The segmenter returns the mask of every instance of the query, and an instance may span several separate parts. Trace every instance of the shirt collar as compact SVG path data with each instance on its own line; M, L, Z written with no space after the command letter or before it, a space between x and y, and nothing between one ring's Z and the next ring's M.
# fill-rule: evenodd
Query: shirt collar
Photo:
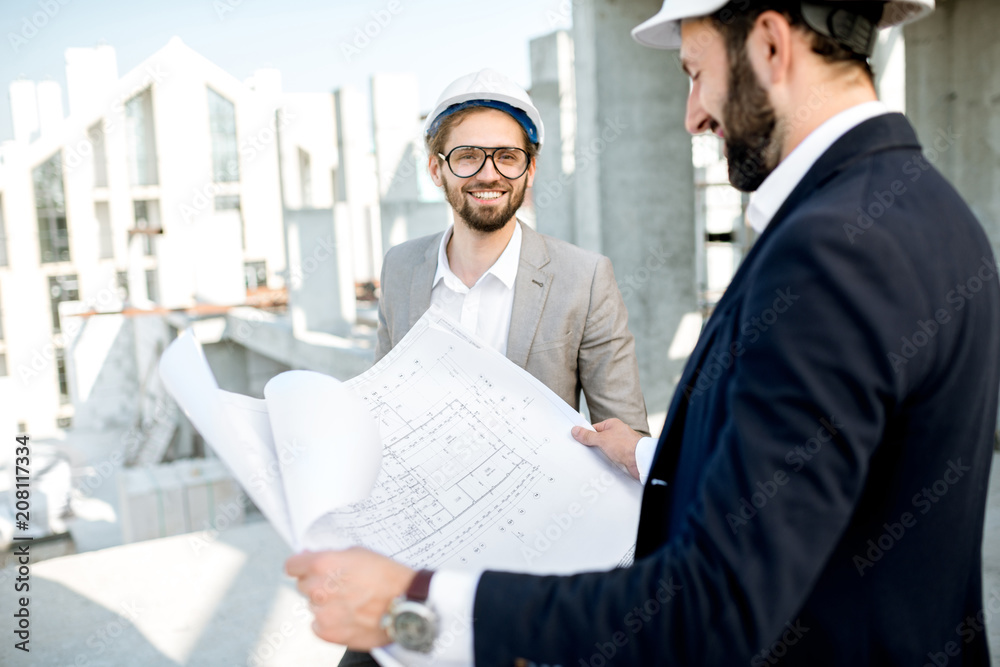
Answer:
M784 202L813 165L834 143L850 130L871 118L889 113L888 107L880 101L871 101L852 107L830 118L805 138L773 171L750 198L746 214L748 223L759 234L763 232Z
M501 281L509 289L513 289L518 268L523 235L518 221L515 221L513 234L502 254L480 279L491 274ZM432 288L437 285L440 280L444 280L447 287L456 292L467 292L469 288L454 274L450 267L447 255L447 245L454 232L454 225L451 225L442 237L439 248L437 268L432 284Z

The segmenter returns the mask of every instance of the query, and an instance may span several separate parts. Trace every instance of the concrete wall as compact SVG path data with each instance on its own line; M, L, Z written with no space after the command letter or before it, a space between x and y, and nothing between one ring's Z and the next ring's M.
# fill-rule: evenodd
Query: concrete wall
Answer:
M907 113L917 129L926 156L957 187L989 234L996 254L1000 248L1000 66L1000 41L995 37L1000 23L1000 4L992 0L938 0L936 13L905 28Z
M339 204L333 209L307 209L285 212L287 233L288 263L290 269L289 292L289 310L295 335L300 336L307 332L319 332L342 336L348 335L356 317L356 306L353 285L353 273L350 216L345 204Z
M280 373L291 369L290 367L247 348L245 352L246 365L245 370L247 378L247 387L245 393L256 398L263 398L263 388L269 380Z
M571 242L576 241L574 182L577 114L576 103L573 39L567 31L559 31L531 40L530 50L532 77L531 97L541 116L547 133L538 162L532 196L538 231Z
M374 341L368 341L367 345L356 339L350 340L328 334L311 332L302 336L294 335L287 321L265 312L249 308L233 308L226 313L226 337L246 347L250 351L271 361L268 369L264 363L251 369L252 389L263 386L264 375L272 370L277 371L291 369L306 369L330 375L341 380L346 380L360 374L372 366L374 351Z
M135 332L132 320L120 315L101 315L85 318L77 318L79 322L69 326L69 330L78 332L67 343L67 367L71 395L74 406L74 428L85 431L100 431L131 426L138 418L139 374L136 362L136 349ZM72 321L66 318L67 324Z
M419 168L424 168L419 107L418 78L412 74L378 74L371 77L372 127L377 164L380 197L384 201L406 201L418 199L420 194L417 174Z
M331 208L334 200L334 180L338 162L333 94L327 93L287 93L282 96L282 114L286 121L280 131L280 143L284 200L284 208ZM303 173L299 157L300 150L309 155L309 174ZM310 185L307 201L303 186L307 181Z
M442 231L451 223L451 210L437 191L427 184L427 157L422 136L417 79L413 74L378 74L371 78L371 90L374 140L380 201L379 206L382 251L407 240Z
M246 349L240 345L229 340L223 340L216 343L204 344L202 346L206 359L215 377L220 389L244 395L248 394L248 387ZM256 399L263 396L255 396Z
M381 227L379 222L378 187L374 155L370 143L371 132L367 118L367 101L360 92L350 87L343 87L334 93L337 150L340 158L339 168L336 173L336 202L348 204L350 213L354 254L354 279L359 282L377 280L381 271L382 251Z
M629 312L629 325L636 338L642 385L650 413L665 410L691 346L674 344L685 315L696 313L694 199L691 139L682 126L689 86L675 53L641 47L631 39L629 30L661 9L659 0L641 0L625 3L608 0L582 0L573 6L578 128L575 159L576 243L610 256Z
M380 215L382 230L382 240L385 250L405 241L445 230L453 221L452 210L446 202L388 201L382 200L380 207Z

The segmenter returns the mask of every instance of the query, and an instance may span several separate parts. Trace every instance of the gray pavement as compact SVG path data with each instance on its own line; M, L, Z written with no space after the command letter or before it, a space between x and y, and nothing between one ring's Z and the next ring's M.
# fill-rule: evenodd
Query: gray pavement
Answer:
M151 667L188 665L202 667L300 667L337 664L343 649L317 639L310 630L311 615L305 602L281 568L290 551L266 522L256 522L218 533L201 532L142 542L50 560L31 565L31 653L26 655L12 647L11 608L14 571L8 568L0 572L0 597L4 619L0 624L0 664L37 667Z
M255 522L218 533L201 532L115 547L33 563L30 578L30 655L13 649L12 616L15 571L10 567L0 570L0 638L0 665L43 667L197 666L214 667L296 667L337 664L343 649L318 640L310 631L311 614L281 568L290 551L266 522ZM984 543L984 596L1000 599L1000 464L996 455L991 474ZM1000 619L988 619L987 629L995 665L1000 663Z

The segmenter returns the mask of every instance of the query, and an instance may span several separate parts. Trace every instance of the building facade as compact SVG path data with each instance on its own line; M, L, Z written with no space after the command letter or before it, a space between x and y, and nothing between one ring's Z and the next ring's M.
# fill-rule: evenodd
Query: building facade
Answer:
M378 225L373 159L368 151L353 149L356 174L349 191L337 191L344 179L338 136L357 136L358 128L343 128L344 118L358 118L357 97L330 93L285 93L276 70L261 70L242 82L176 39L121 76L112 46L72 49L66 51L68 114L64 113L59 83L16 81L9 86L15 139L0 146L0 380L14 397L19 429L39 435L73 424L74 403L86 402L88 387L75 387L76 374L69 354L80 331L65 331L64 319L78 313L241 305L257 289L284 290L293 276L286 240L286 219L304 213L332 216L335 203L351 204L341 213L351 251L340 261L347 281L371 279L382 253L369 242L379 236L366 226ZM144 379L140 368L138 377L121 384L117 421L127 424L138 417L134 390ZM88 318L70 317L77 330ZM354 276L354 255L361 270Z

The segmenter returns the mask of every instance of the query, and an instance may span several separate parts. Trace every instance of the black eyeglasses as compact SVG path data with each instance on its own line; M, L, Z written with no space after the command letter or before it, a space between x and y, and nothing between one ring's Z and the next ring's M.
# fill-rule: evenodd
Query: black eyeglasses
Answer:
M520 178L528 168L530 160L526 151L516 147L508 147L486 148L475 146L459 146L454 148L446 155L438 153L438 157L445 160L453 174L460 178L469 178L477 174L484 166L487 158L491 159L497 172L506 179L513 180Z

